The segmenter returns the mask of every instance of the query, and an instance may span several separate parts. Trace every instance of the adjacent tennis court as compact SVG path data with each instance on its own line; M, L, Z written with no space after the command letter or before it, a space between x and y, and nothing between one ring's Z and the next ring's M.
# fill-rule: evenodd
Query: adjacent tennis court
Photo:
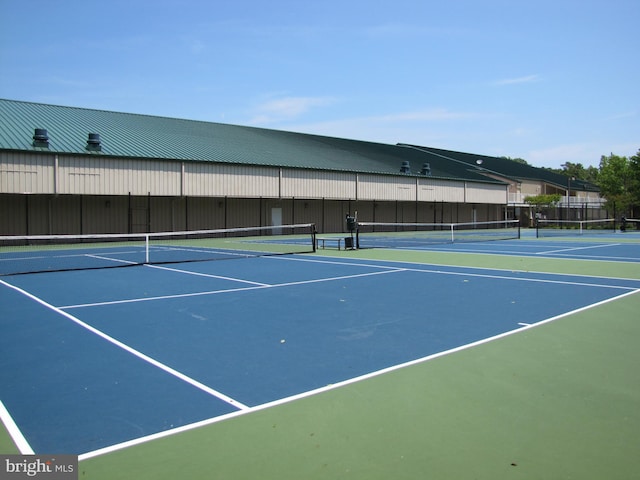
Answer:
M407 367L443 357L464 358L464 352L529 332L533 328L633 299L636 305L640 286L640 243L631 235L596 241L522 238L497 242L474 241L391 250L378 249L350 251L327 249L311 254L315 239L297 231L285 242L251 235L224 248L205 239L167 243L154 247L163 252L205 253L204 259L161 257L157 264L148 263L149 239L136 245L136 261L122 245L98 253L85 251L90 238L61 255L125 264L132 268L110 268L81 264L69 271L57 264L45 273L17 274L25 259L43 255L60 257L60 248L14 249L3 256L5 272L0 279L0 303L2 307L1 400L14 442L25 452L79 454L87 465L121 452L174 439L205 425L223 429L269 409L303 404L305 399L327 398L328 392L342 392L375 378L395 378L413 370L415 384L422 384L420 373ZM519 269L516 261L574 262L587 260L598 274L576 274L571 267L560 273L546 267ZM240 261L211 261L213 250L239 253ZM298 253L286 256L263 245L292 244ZM363 410L381 408L375 397L360 398ZM315 399L313 408L342 408ZM362 431L376 431L375 425L366 424ZM485 259L495 259L493 266L485 266ZM628 393L637 399L637 387ZM416 387L419 398L425 387ZM260 245L256 251L246 245Z

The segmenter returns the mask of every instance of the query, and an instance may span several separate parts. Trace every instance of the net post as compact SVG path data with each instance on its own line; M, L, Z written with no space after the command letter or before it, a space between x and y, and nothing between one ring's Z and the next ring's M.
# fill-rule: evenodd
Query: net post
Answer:
M454 224L450 224L451 236L451 243L453 243L455 242L454 233Z
M150 240L150 236L151 235L147 234L145 236L145 263L148 264L150 263L150 246L149 248Z
M317 231L314 223L311 226L312 247L312 252L315 253L317 252Z

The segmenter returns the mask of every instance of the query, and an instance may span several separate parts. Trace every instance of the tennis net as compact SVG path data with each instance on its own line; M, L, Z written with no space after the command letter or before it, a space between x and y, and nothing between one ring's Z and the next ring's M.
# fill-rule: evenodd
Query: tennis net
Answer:
M0 276L44 272L109 268L148 264L164 264L299 253L310 253L315 251L315 224L298 224L276 226L174 232L131 234L5 236L0 236Z
M636 231L640 230L640 219L634 219L624 218L620 223L620 228L621 232L630 231Z
M418 248L424 245L463 242L482 242L487 241L516 239L520 238L520 226L518 220L505 220L501 221L458 223L395 223L359 222L356 231L356 248Z
M576 236L597 234L612 233L616 231L616 220L611 218L610 219L588 220L577 221L569 220L545 220L541 219L536 222L536 235L538 238L547 237L570 236Z

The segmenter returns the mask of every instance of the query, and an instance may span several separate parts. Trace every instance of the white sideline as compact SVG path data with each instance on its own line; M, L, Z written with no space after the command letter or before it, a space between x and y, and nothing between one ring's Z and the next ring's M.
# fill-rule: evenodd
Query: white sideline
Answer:
M22 294L43 306L61 315L116 346L132 354L142 360L189 384L241 410L249 409L249 407L238 401L201 383L194 379L152 358L97 329L66 312L56 307L49 304L43 300L20 288L1 280L0 283Z
M528 330L560 319L640 292L640 288L629 292L546 319L536 323L530 324L490 337L444 351L396 365L309 391L249 408L245 410L234 412L154 434L142 437L79 455L80 461L92 458L173 435L216 423L239 416L273 407L315 395L407 367L465 350Z
M1 400L0 401L0 419L4 425L14 442L16 446L22 455L34 455L35 453L25 438Z

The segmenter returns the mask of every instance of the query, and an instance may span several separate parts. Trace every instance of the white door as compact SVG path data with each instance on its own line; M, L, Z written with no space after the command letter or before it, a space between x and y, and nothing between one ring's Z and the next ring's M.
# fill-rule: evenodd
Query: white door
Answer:
M271 210L271 225L274 226L281 226L282 224L282 208L280 207L272 207ZM274 228L271 232L276 235L281 234L282 230L283 229L278 229Z

